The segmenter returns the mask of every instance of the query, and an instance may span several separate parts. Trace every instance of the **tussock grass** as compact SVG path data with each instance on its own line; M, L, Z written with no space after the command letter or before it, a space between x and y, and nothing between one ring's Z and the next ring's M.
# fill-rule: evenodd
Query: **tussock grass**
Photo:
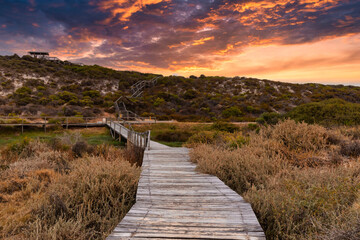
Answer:
M360 209L360 159L357 154L358 148L357 143L339 130L329 130L320 126L297 123L291 120L286 120L274 126L264 127L257 133L250 133L247 142L235 148L228 144L219 144L215 142L208 144L191 145L195 147L191 152L191 160L197 163L200 171L218 176L224 182L250 202L265 232L268 239L360 239L360 233L359 223Z
M125 150L106 145L94 146L88 146L79 135L64 135L52 141L46 142L38 140L26 140L16 145L11 145L3 150L0 160L0 164L4 167L0 171L0 238L9 239L104 239L111 231L130 208L134 202L140 170L136 165L129 163ZM76 145L85 145L85 151L78 152Z

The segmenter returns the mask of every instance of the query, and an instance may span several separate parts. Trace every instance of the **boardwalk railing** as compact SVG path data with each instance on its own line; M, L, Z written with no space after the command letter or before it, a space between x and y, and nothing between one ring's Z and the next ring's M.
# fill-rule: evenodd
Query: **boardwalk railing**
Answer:
M131 86L130 89L132 93L132 98L136 98L140 96L143 92L144 88L149 87L155 86L157 82L157 81L160 77L161 76L157 77L156 77L150 80L146 80L140 81Z
M117 115L118 120L121 121L136 121L140 122L151 121L156 123L156 117L144 117L140 116L132 111L128 110L124 102L124 97L120 97L114 103Z
M111 134L113 138L116 138L116 134L123 137L123 138L127 139L128 145L129 148L132 145L143 149L147 149L150 150L150 131L142 132L137 132L132 129L130 124L130 129L124 126L124 123L122 124L112 119L107 119L107 123L105 123L109 126Z
M142 117L131 111L126 108L126 105L124 101L127 97L121 96L114 102L116 112L118 116L119 120L134 121L144 121L149 119L149 118L143 117ZM130 87L130 90L132 94L129 98L136 98L140 96L143 92L144 88L149 87L156 85L157 81L160 77L160 76L154 78L150 80L146 80L140 81L136 83ZM156 121L156 119L150 117L150 119Z
M0 116L0 126L17 126L21 127L23 133L24 126L32 126L43 127L46 132L46 127L53 126L61 126L67 129L70 127L98 127L105 126L107 121L105 117L76 117L54 116Z

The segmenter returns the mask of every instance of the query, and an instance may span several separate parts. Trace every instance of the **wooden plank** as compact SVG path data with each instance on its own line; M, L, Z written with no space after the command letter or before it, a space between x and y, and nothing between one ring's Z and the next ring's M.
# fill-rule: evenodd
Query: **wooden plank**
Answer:
M242 197L232 190L216 177L196 172L196 165L189 161L188 148L171 148L151 141L151 151L145 151L141 176L139 182L136 199L136 203L107 239L197 239L266 239L263 231L250 205Z

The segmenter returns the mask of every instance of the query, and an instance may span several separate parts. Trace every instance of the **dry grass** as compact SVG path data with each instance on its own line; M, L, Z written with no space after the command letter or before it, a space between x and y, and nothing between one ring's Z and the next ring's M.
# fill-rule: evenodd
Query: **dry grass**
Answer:
M81 152L81 156L73 151L77 141L82 141L78 136L68 136L46 144L39 141L25 141L15 146L13 145L4 150L0 161L3 167L0 171L0 238L9 239L104 239L131 207L134 202L137 183L140 173L140 169L125 159L125 151L111 146L101 146L91 147L91 151ZM78 139L72 143L71 139Z
M191 159L198 164L198 169L203 172L209 173L217 176L251 203L266 234L269 239L359 239L360 233L360 227L358 223L360 214L360 164L358 155L344 154L342 149L346 146L351 149L352 154L358 146L347 135L343 135L340 131L331 131L316 125L309 125L288 120L275 126L261 129L259 134L251 133L247 143L236 149L230 148L226 145L202 144L195 146L191 153Z

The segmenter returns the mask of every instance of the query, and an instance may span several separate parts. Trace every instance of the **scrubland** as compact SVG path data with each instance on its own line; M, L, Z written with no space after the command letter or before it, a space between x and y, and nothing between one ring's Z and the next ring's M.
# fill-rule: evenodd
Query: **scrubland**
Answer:
M124 99L127 109L146 117L150 116L162 120L194 121L209 122L220 120L233 121L255 121L262 113L274 112L282 114L289 112L295 107L306 103L317 102L336 97L350 103L360 103L360 87L338 85L334 86L318 84L294 84L244 77L237 77L231 78L206 75L185 77L179 76L163 76L158 79L156 86L145 89L143 95L135 99ZM10 114L22 115L69 116L85 117L106 116L114 113L114 102L121 96L131 96L130 87L138 81L149 80L157 76L156 74L146 74L130 71L119 71L95 65L91 66L82 66L69 63L60 63L33 58L29 56L15 56L0 56L0 115L6 116Z
M233 133L215 132L202 132L196 134L189 139L188 144L193 148L191 152L191 160L196 163L199 171L215 175L250 202L268 239L360 239L360 127L340 127L328 129L318 125L309 125L305 123L297 123L292 120L285 120L276 125L258 128L253 126L243 131L237 131Z
M140 170L135 164L136 160L130 152L110 145L88 145L80 133L64 133L47 140L33 139L25 137L15 142L11 142L1 148L0 163L0 238L5 239L104 239L131 207L134 202Z

